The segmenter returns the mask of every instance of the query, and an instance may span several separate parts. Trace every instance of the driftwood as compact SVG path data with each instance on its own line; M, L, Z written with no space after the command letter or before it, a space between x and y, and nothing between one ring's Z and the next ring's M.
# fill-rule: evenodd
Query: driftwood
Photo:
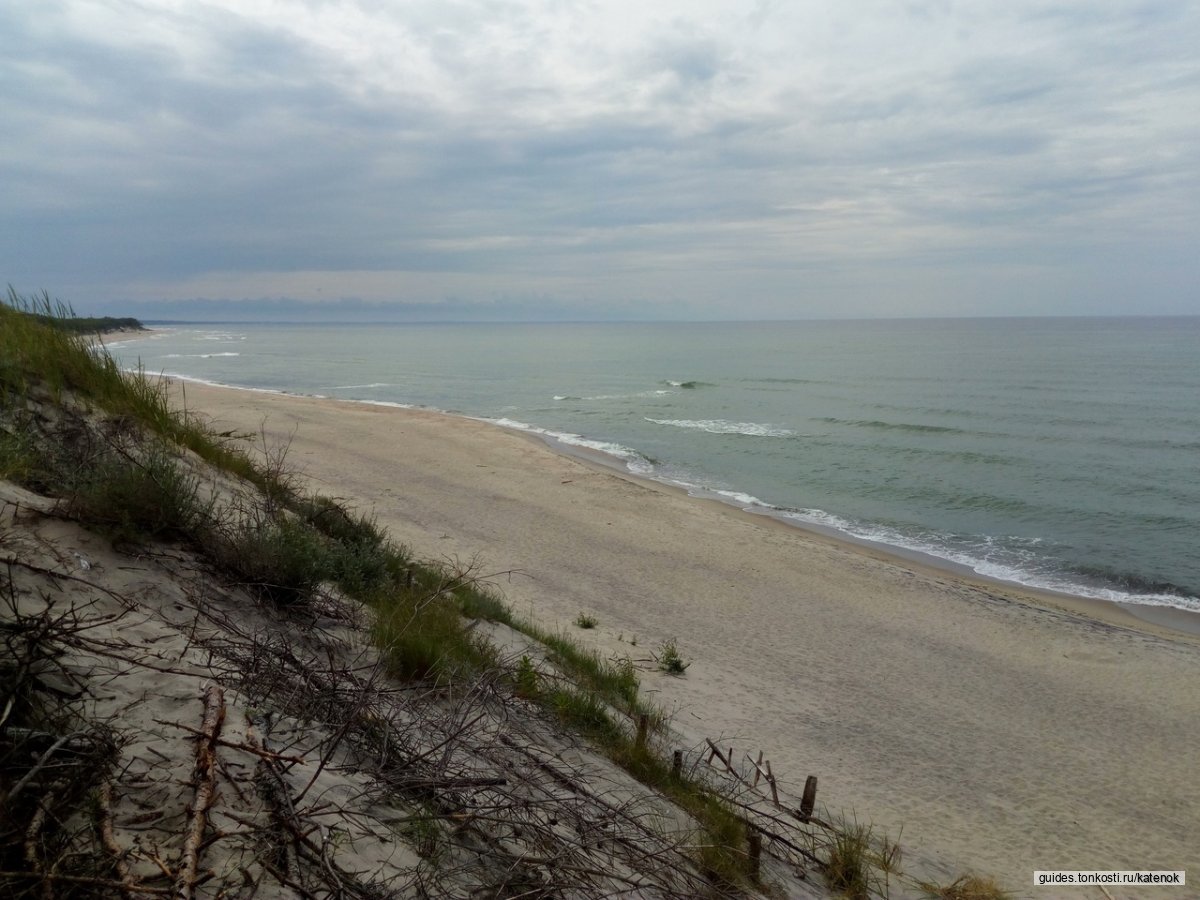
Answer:
M215 749L225 713L223 692L219 685L212 684L205 690L205 712L202 723L202 734L197 746L194 780L196 785L179 870L176 877L175 896L180 900L191 900L196 882L201 843L207 820L207 811L215 798L216 782L216 762Z

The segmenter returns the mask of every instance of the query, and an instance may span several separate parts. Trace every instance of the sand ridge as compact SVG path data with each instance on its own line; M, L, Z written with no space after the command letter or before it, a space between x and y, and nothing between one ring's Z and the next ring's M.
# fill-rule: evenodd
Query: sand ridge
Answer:
M394 536L421 557L476 560L517 610L613 652L631 653L644 664L643 682L675 716L675 728L697 743L710 736L740 753L763 751L796 792L807 774L818 774L830 813L854 816L902 839L928 870L953 876L968 868L993 874L1020 896L1051 896L1031 887L1033 871L1045 869L1185 869L1200 877L1200 786L1194 777L1196 722L1200 720L1200 647L1193 636L1169 633L1120 614L1088 615L1089 606L1055 602L809 536L555 452L540 441L481 422L435 413L187 384L186 406L211 417L214 425L290 442L289 459L319 489L373 511ZM683 679L654 672L650 653L671 637L693 663ZM596 631L582 632L570 624L585 609L600 621Z

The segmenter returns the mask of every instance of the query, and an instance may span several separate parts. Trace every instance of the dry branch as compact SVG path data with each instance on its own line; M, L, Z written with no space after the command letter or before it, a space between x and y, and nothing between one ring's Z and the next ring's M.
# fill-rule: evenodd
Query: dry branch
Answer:
M237 750L263 758L299 764L305 764L307 760L299 756L291 756L277 753L246 743L236 742L219 738L215 739L215 745ZM204 737L204 731L179 723L158 719L154 719L155 723L189 732L195 736Z
M97 877L83 876L76 876L54 873L38 874L16 871L0 871L0 879L17 881L22 880L41 880L45 883L58 883L124 890L126 886L121 882ZM140 885L134 889L136 894L163 895L172 893L173 889L167 888L157 888Z
M201 843L207 820L207 811L215 798L216 772L215 750L219 732L225 713L223 692L219 685L212 684L205 690L205 712L202 723L202 735L197 746L194 774L195 792L189 813L189 824L184 844L179 871L176 877L175 893L178 900L191 900L196 882Z
M113 858L114 868L121 883L125 886L123 893L128 896L132 893L134 887L125 858L125 853L117 842L113 830L112 799L112 783L105 780L97 793L98 814L95 823L98 839L103 847Z

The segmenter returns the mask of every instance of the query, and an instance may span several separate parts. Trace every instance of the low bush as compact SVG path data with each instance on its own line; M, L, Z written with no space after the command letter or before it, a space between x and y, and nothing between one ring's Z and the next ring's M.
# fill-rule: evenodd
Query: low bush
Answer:
M201 480L188 472L166 448L153 444L140 459L130 455L104 454L99 461L84 469L69 498L68 506L71 514L100 527L116 538L141 542L156 539L196 539L209 521L213 505L211 499L201 498Z
M330 580L331 572L329 548L318 533L301 521L288 517L274 519L252 519L221 529L211 549L218 562L237 580L264 598L281 605L292 605L310 596L322 581Z
M376 613L373 634L376 644L382 649L390 674L408 680L429 678L444 679L498 665L494 649L469 632L456 604L451 597L438 595L418 601L399 592L373 600Z

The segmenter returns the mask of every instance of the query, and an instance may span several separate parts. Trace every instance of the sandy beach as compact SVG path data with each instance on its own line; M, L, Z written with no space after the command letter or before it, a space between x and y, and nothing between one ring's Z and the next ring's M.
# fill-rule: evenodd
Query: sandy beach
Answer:
M1112 605L1020 592L834 541L614 471L595 461L564 455L534 437L476 421L434 413L186 384L186 408L210 417L216 429L263 434L269 445L290 442L288 460L318 489L370 512L418 556L474 564L521 614L644 664L643 683L674 716L673 725L690 747L712 738L738 755L762 753L796 795L810 773L820 778L819 804L901 839L912 863L951 876L969 870L992 874L1018 896L1055 897L1054 890L1032 888L1034 870L1183 870L1200 880L1200 782L1194 777L1200 701L1200 638L1139 620ZM682 679L656 672L651 654L671 638L691 665ZM598 619L598 628L584 632L572 623L582 611ZM1185 896L1183 892L1158 887L1152 896Z

